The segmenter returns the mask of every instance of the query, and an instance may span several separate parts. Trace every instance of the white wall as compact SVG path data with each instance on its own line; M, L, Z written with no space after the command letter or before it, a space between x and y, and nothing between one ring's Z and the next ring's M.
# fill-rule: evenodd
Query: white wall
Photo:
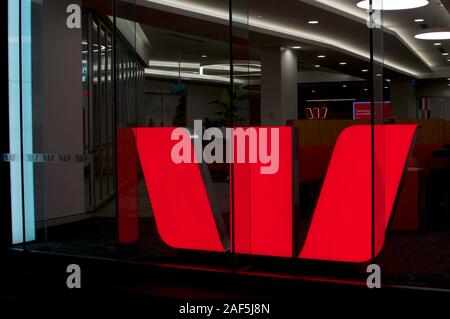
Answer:
M278 48L267 48L262 51L261 102L261 125L286 125L286 120L298 118L298 87L297 56L295 51L291 49L276 47Z
M416 93L416 89L412 83L408 81L403 81L399 82L391 82L391 98L393 115L399 119L417 119Z
M81 73L81 30L77 29L69 30L66 26L66 7L70 4L81 4L79 0L48 0L43 2L43 58L43 81L44 85L43 108L44 112L43 127L45 144L42 151L52 154L83 154L82 92ZM83 164L69 163L45 163L45 181L36 181L36 187L45 187L45 195L46 219L58 218L83 213L85 209Z
M440 82L420 83L416 89L416 92L418 96L430 98L430 102L431 118L442 118L450 121L450 88L447 81L442 81Z

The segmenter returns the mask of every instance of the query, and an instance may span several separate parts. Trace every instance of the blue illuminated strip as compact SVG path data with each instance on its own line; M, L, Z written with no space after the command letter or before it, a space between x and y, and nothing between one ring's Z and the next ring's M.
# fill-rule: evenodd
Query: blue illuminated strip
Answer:
M17 154L21 159L21 138L23 143L23 154L33 154L32 97L32 69L31 26L31 0L13 0L8 0L8 42L9 64L9 114L10 136L10 154ZM35 240L35 216L34 193L34 175L33 162L27 161L10 161L11 175L11 198L12 240L13 244L22 243L24 239L23 228L23 216L25 216L25 241ZM20 117L20 88L22 84L22 124ZM23 180L24 184L22 193L22 163L24 173ZM20 79L20 65L22 61L22 79ZM19 25L21 20L22 31L21 35ZM20 9L20 1L23 3Z

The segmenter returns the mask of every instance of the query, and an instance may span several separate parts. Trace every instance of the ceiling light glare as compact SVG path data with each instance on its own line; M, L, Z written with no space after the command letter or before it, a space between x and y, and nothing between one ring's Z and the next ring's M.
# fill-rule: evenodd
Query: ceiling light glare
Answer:
M307 22L309 23L307 24L319 24L319 21L315 20L311 20Z
M426 20L419 18L421 19L415 19L414 22L421 23L425 21Z
M422 33L415 35L416 40L417 39L426 40L446 40L450 39L450 31L438 31L434 32L428 32Z
M378 0L374 0L373 3L372 8L376 10L401 10L417 8L425 6L429 4L429 0L382 0L384 1ZM357 7L368 10L370 1L368 0L357 2Z
M325 58L327 56L323 55L319 55L316 57L321 58Z
M338 64L343 65L347 65L347 62L341 62Z
M298 49L296 50L303 48L300 46L293 46L292 49Z
M440 46L443 44L439 42L436 43L434 43L434 46Z
M365 73L368 72L368 69L362 69L361 71Z

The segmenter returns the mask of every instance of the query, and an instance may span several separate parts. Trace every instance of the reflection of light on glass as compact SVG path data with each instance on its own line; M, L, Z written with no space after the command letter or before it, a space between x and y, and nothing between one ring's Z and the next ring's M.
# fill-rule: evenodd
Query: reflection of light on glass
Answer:
M9 113L10 135L10 153L19 155L26 154L33 154L33 148L32 93L32 63L31 40L31 0L22 0L22 6L18 0L8 0L8 39L9 93ZM10 162L11 178L11 207L12 239L13 245L24 241L31 241L35 239L35 215L34 192L34 162L22 160ZM22 117L19 111L22 107ZM20 75L20 66L23 70Z

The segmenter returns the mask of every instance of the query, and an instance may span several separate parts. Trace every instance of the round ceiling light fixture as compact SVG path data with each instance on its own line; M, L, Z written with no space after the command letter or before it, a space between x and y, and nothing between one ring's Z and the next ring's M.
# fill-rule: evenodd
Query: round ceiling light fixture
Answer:
M450 39L450 28L437 28L433 29L427 29L427 31L416 34L415 37L416 39L427 40L446 40Z
M378 10L400 10L417 8L425 6L429 4L429 0L382 0L384 1L378 0L374 0L372 6L373 9ZM370 1L368 0L357 2L357 7L368 10Z

